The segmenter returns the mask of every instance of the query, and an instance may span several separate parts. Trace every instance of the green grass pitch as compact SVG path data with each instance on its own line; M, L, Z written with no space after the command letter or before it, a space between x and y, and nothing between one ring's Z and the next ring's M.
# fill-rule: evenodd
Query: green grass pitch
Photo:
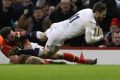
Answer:
M10 64L12 65L0 65L0 80L120 80L120 65L75 65L71 64L65 65L18 65L12 64L14 65Z

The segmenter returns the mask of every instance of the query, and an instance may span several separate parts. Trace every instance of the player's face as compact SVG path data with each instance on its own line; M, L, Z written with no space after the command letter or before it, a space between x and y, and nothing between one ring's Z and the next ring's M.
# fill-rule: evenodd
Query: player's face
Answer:
M101 22L106 16L106 10L102 11L104 12L98 13L98 20Z
M16 41L16 38L20 37L20 33L19 32L15 32L11 31L11 32L8 36L8 40L9 42L13 42Z
M104 10L100 15L101 20L103 20L106 16L106 10Z
M10 41L13 41L15 34L12 30L8 36L8 40Z
M22 36L27 34L28 33L24 30L19 28L16 28L15 32L20 32L20 36L21 34Z

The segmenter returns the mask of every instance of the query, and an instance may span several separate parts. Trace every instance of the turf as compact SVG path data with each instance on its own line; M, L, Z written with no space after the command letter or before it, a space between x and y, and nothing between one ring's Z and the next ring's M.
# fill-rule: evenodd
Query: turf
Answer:
M76 65L71 64L67 65L0 65L0 80L120 80L120 65Z

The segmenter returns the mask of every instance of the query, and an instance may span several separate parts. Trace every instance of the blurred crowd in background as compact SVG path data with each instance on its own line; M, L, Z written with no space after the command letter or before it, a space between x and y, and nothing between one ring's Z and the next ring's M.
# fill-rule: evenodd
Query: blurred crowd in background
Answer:
M95 3L99 1L105 3L107 7L107 13L105 18L102 23L99 23L100 26L103 30L104 34L104 38L103 40L99 42L94 44L94 45L87 45L84 39L84 35L80 36L76 38L71 39L65 42L65 45L68 46L77 46L88 47L90 46L95 47L99 46L100 47L119 47L120 45L120 0L1 0L0 5L0 29L4 27L12 27L13 30L18 31L26 31L26 35L27 34L33 31L40 31L44 32L45 31L49 28L52 23L59 22L65 20L69 18L73 15L78 11L82 9L88 8L92 8ZM29 39L30 41L35 42L43 46L45 45L45 42L40 42L39 40L35 39Z

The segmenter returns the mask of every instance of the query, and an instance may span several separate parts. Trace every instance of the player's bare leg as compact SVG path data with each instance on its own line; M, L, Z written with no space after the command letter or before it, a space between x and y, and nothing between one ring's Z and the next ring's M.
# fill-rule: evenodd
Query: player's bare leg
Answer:
M30 56L25 62L25 64L49 64L49 62L47 60L39 58L40 57Z

